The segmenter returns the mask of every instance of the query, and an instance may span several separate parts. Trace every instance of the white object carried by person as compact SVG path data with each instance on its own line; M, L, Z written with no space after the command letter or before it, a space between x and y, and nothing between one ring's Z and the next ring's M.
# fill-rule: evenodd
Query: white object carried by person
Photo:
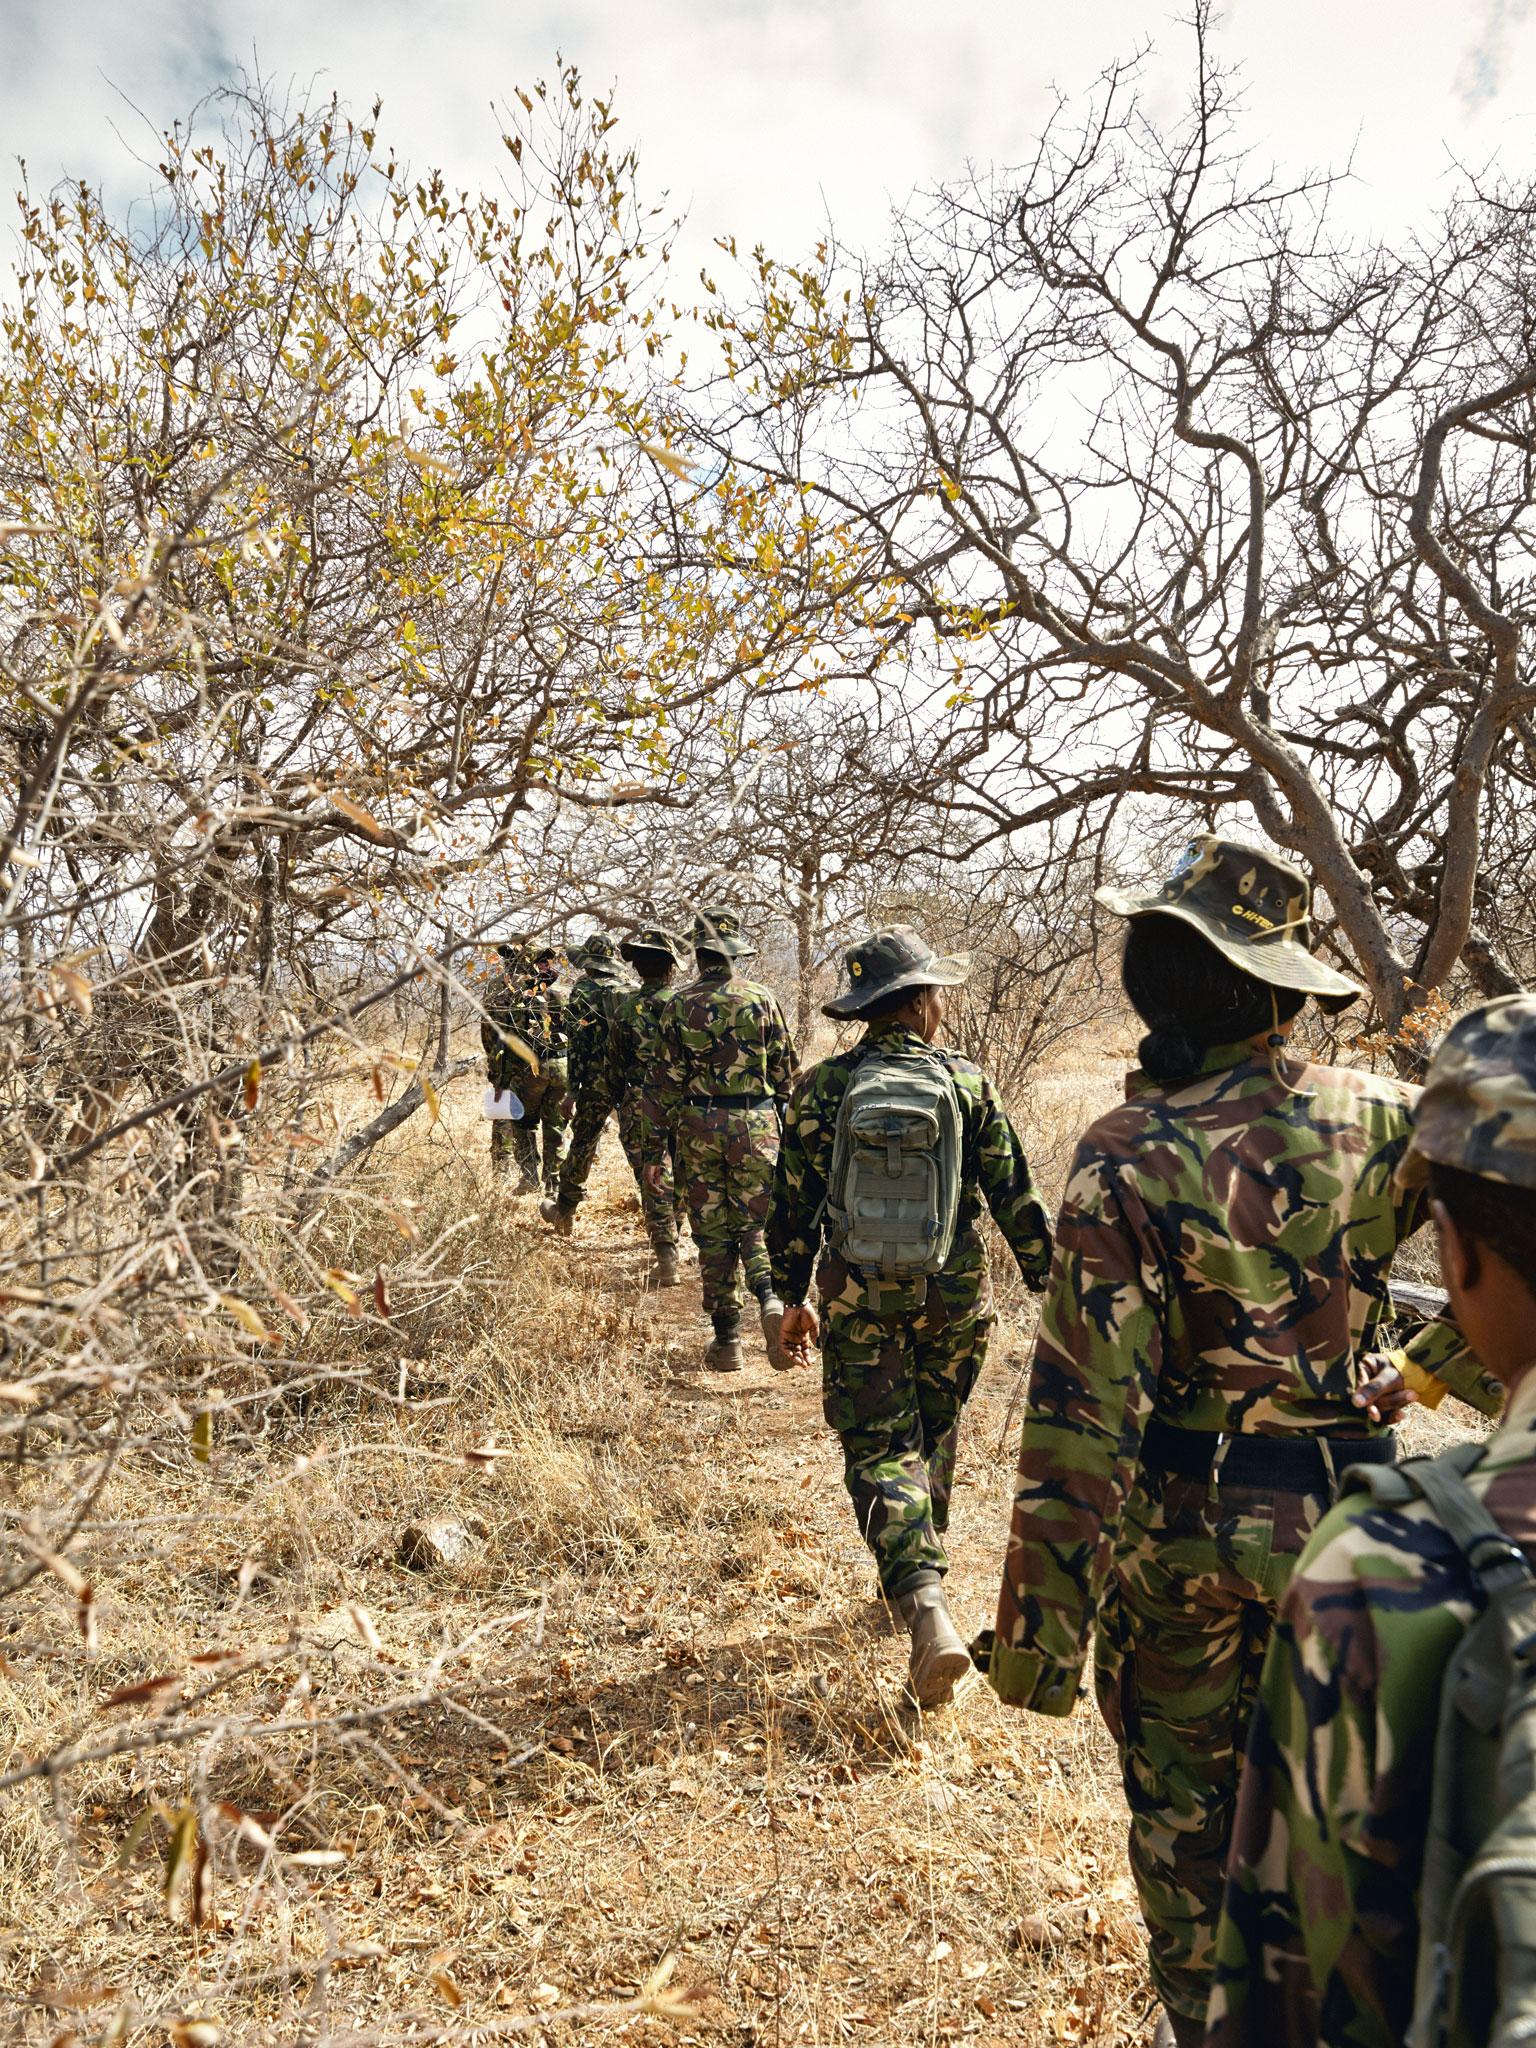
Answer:
M488 1086L484 1092L482 1107L484 1117L491 1120L516 1120L522 1118L525 1109L519 1097L509 1088L498 1089Z

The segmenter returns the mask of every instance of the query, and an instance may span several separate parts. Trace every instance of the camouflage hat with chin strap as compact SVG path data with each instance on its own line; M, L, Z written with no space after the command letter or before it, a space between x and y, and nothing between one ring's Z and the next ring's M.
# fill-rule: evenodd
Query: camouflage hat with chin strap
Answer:
M1118 916L1170 915L1192 926L1225 958L1255 978L1274 986L1313 995L1324 1009L1336 1012L1362 995L1361 987L1311 953L1311 884L1303 872L1270 853L1213 835L1193 840L1167 880L1152 894L1105 886L1095 891L1095 900Z
M745 935L738 912L726 907L714 906L699 909L695 919L691 941L696 951L710 951L732 959L755 955L757 949Z
M934 951L912 926L900 925L876 933L846 951L844 961L849 987L823 1006L824 1014L839 1019L859 1017L889 996L926 987L954 986L965 981L970 971L969 955L942 956Z
M1437 1049L1414 1111L1411 1141L1398 1169L1399 1184L1409 1188L1425 1181L1431 1163L1457 1169L1506 1185L1536 1190L1536 996L1521 994L1496 999L1459 1017Z

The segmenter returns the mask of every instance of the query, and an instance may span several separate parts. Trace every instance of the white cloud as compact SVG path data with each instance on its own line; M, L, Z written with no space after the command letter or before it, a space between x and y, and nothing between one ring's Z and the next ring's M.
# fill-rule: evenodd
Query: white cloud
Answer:
M551 66L559 46L597 87L617 83L621 121L640 143L644 184L692 211L691 253L705 254L716 232L796 251L816 240L828 207L848 240L878 240L889 203L974 161L1012 163L1027 158L1055 85L1070 93L1146 37L1149 13L1139 0L940 0L568 0L561 6L490 0L267 0L259 8L233 1L7 0L7 63L0 77L0 155L26 155L36 184L68 170L127 192L144 181L123 145L153 159L155 133L243 59L282 84L332 86L358 108L384 96L384 132L414 163L439 162L459 184L495 175L499 150L490 103ZM1222 54L1246 63L1252 138L1264 153L1290 165L1342 161L1356 146L1361 185L1349 205L1373 224L1395 226L1430 203L1450 152L1481 157L1498 147L1525 163L1533 150L1528 123L1504 110L1536 103L1536 40L1524 0L1488 0L1472 58L1476 90L1452 91L1465 38L1464 17L1438 0L1231 0L1216 38ZM1148 81L1155 105L1174 107L1186 91L1188 38L1172 0Z
M1466 49L1456 76L1456 89L1464 108L1474 113L1493 101L1503 91L1517 33L1529 17L1530 0L1484 0L1473 39Z

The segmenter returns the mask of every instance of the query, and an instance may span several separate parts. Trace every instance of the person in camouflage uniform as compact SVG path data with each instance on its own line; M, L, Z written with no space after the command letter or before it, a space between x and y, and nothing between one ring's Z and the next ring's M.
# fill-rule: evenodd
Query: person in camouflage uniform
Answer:
M1233 1837L1209 2019L1212 2048L1317 2042L1340 2048L1397 2048L1406 2035L1415 1987L1420 1895L1443 1676L1463 1631L1482 1601L1462 1552L1423 1500L1392 1507L1353 1491L1323 1519L1292 1577L1264 1667ZM1503 997L1460 1018L1433 1059L1398 1176L1407 1185L1429 1185L1450 1302L1477 1355L1509 1395L1502 1423L1465 1480L1536 1564L1536 1225L1536 997ZM1474 2004L1496 1992L1491 1982L1471 1988Z
M486 985L481 1008L481 1036L489 1084L496 1090L510 1089L521 1101L520 1086L528 1077L529 1069L510 1041L517 1036L512 1017L522 988L532 974L525 942L509 941L496 946L497 963ZM492 1119L490 1133L490 1150L493 1179L502 1184L510 1179L518 1152L512 1119Z
M575 956L581 970L565 1004L568 1085L575 1099L569 1146L560 1169L558 1193L542 1202L540 1214L562 1237L570 1235L602 1133L613 1108L608 1062L609 1029L625 989L616 946L607 933L597 932L586 941Z
M556 986L561 966L560 950L546 944L527 949L527 968L514 985L504 1011L510 1043L504 1042L504 1079L496 1085L512 1087L523 1103L523 1115L505 1124L521 1173L517 1193L556 1192L564 1147L568 1109L564 1000Z
M704 1305L715 1331L704 1362L714 1371L741 1368L739 1268L756 1298L770 1355L776 1362L782 1305L773 1294L763 1232L782 1119L795 1064L795 1050L774 992L739 975L735 963L756 953L734 912L720 907L700 911L693 929L698 978L673 992L662 1007L639 1109L646 1177L654 1193L663 1190L669 1137L675 1141L677 1164L698 1249Z
M824 1007L829 1017L861 1019L868 1027L860 1043L808 1070L790 1098L766 1234L774 1282L786 1305L782 1344L791 1359L803 1358L819 1337L822 1355L824 1415L842 1444L846 1485L861 1532L874 1557L882 1592L911 1632L910 1692L923 1707L943 1704L971 1661L945 1603L946 1531L961 1410L982 1369L994 1317L986 1248L978 1224L985 1203L1033 1291L1043 1288L1051 1251L1051 1219L1033 1184L1025 1154L991 1081L962 1055L933 1047L943 1017L942 989L965 979L965 962L940 957L908 926L861 941L845 955L848 989ZM932 1279L904 1280L863 1272L823 1238L839 1107L861 1062L875 1050L941 1061L953 1081L961 1123L958 1215L949 1259ZM805 1305L814 1273L820 1316Z
M1449 1385L1487 1411L1498 1399L1452 1325L1428 1324L1393 1364L1374 1353L1391 1312L1387 1275L1397 1248L1425 1217L1421 1193L1394 1189L1393 1172L1408 1143L1411 1091L1397 1081L1287 1059L1286 1038L1308 995L1337 1010L1360 991L1309 952L1310 885L1299 871L1264 853L1213 837L1195 842L1162 890L1143 896L1100 890L1103 904L1130 920L1123 973L1127 994L1150 1028L1124 1102L1085 1132L1071 1170L1029 1386L995 1637L976 1646L1003 1700L1057 1716L1073 1709L1094 1621L1098 1704L1119 1747L1131 1821L1130 1851L1166 2033L1181 2044L1201 2038L1238 1771L1265 1642L1291 1570L1347 1462L1393 1456L1385 1414L1411 1397L1402 1367L1426 1390Z
M682 957L682 947L674 935L660 926L644 926L623 941L619 949L640 978L640 987L622 993L610 1026L607 1056L608 1091L616 1107L621 1142L639 1187L643 1219L654 1257L653 1283L664 1288L679 1285L678 1238L685 1205L674 1171L675 1140L669 1135L667 1154L654 1187L647 1179L641 1099L643 1082L656 1056L660 1016Z

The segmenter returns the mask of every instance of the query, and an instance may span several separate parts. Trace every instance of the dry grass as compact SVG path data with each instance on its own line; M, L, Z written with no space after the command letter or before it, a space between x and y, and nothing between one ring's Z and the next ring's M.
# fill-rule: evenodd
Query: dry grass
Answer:
M99 1589L100 1649L88 1660L59 1589L33 1588L0 1647L0 1754L8 1760L144 1718L152 1706L100 1707L112 1687L188 1670L195 1653L292 1639L295 1661L230 1686L256 1728L89 1767L75 1828L35 1783L0 1806L0 1940L17 2041L163 2039L175 2022L206 2019L230 2041L488 2038L520 2026L554 2040L584 2031L717 2042L1141 2041L1150 2020L1111 1746L1090 1708L1063 1725L1007 1713L978 1680L924 1725L899 1703L902 1650L877 1602L811 1381L773 1376L759 1354L736 1381L700 1378L696 1289L648 1297L636 1210L618 1150L606 1150L573 1246L549 1238L528 1205L492 1196L468 1083L434 1132L410 1126L374 1170L380 1198L410 1188L425 1224L475 1218L457 1238L469 1288L400 1305L387 1333L339 1319L313 1342L352 1373L247 1442L229 1428L209 1466L163 1454L113 1481L112 1535L75 1553ZM1005 1290L999 1342L967 1423L952 1543L956 1608L968 1628L991 1616L1016 1434L1005 1418L1030 1339L1029 1309ZM1076 1132L1118 1085L1108 1059L1041 1081L1023 1118L1054 1190ZM161 1892L173 1816L196 1794L230 1809L210 1831L210 1912L199 1927ZM446 1696L346 1746L305 1734L305 1712L410 1694L436 1660ZM479 1532L469 1560L428 1574L396 1561L400 1528L436 1516ZM664 1959L675 1958L670 2019L634 2010L565 2020L567 2008L632 2000ZM365 1271L385 1215L362 1207L327 1255ZM239 1836L238 1811L261 1816L272 1851ZM462 1453L488 1441L506 1454L476 1467Z

